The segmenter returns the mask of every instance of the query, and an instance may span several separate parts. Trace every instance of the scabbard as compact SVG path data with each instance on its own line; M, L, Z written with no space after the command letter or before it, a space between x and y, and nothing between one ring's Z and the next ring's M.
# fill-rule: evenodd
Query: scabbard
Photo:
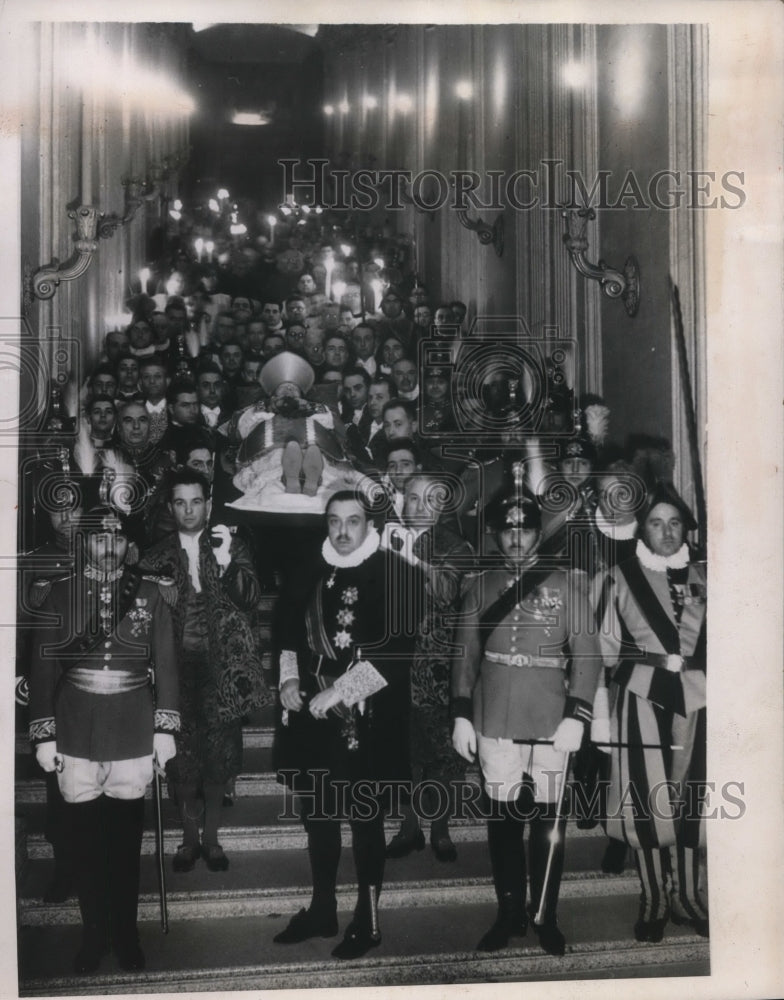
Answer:
M155 814L156 857L160 907L161 928L164 934L169 932L164 849L163 825L162 814L161 769L155 759L153 766L153 791Z

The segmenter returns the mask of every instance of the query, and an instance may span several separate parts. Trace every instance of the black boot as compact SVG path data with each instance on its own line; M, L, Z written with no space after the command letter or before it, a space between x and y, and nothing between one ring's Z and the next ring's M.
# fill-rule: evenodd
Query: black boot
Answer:
M137 923L141 847L144 821L144 798L124 800L107 798L107 806L109 845L109 901L112 941L118 963L125 971L139 971L145 967L145 958L139 942Z
M378 918L378 898L380 886L359 883L358 896L353 918L347 928L343 940L332 950L332 956L341 960L351 960L359 958L381 943L381 936Z
M52 879L44 893L43 899L45 903L60 903L65 901L76 892L76 886L73 853L70 839L68 835L66 815L67 805L64 801L57 782L57 774L53 772L46 775L46 800L45 837L52 845L55 862L55 869Z
M308 851L311 869L313 892L309 909L300 910L290 921L286 928L273 938L275 943L284 944L299 943L314 937L334 937L338 932L336 891L337 871L341 853L341 841L340 822L330 819L306 819L304 823L308 838Z
M634 926L634 936L637 941L657 943L661 942L668 917L668 902L664 888L665 870L663 852L657 848L635 850L635 860L641 884L640 906L638 919Z
M351 820L352 846L357 875L358 893L353 919L346 930L343 940L332 952L333 957L343 960L349 960L361 957L381 942L378 914L378 900L382 886L385 862L385 842L382 810L379 809L372 820Z
M477 951L492 952L506 947L511 937L524 937L527 929L527 921L525 911L525 896L526 878L523 842L524 821L515 803L494 803L497 815L492 816L487 822L489 850L493 877L498 903L497 920L478 942Z
M565 818L559 820L556 829L555 806L550 803L537 803L537 812L531 823L529 841L531 884L531 906L534 917L534 928L542 949L549 954L559 956L565 953L565 939L557 924L556 911L564 861ZM542 896L553 837L556 837L544 903L542 908ZM536 917L541 912L542 921L537 924Z
M87 974L97 970L103 957L108 951L108 917L106 891L106 840L104 807L105 799L101 796L93 800L76 804L68 803L64 805L63 818L68 837L72 846L72 856L83 927L82 944L75 958L74 969L77 974Z

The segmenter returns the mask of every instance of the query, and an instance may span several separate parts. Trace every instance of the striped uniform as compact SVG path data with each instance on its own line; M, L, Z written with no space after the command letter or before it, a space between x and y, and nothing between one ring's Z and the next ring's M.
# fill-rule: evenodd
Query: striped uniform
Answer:
M671 784L704 779L706 570L704 563L691 563L683 570L654 570L645 568L636 557L613 567L602 581L597 606L602 652L606 664L613 668L610 689L612 708L612 742L622 744L613 748L607 827L608 834L637 848L663 847L676 843L678 832L677 790ZM696 847L703 841L703 823L688 814L683 821L683 836L688 847Z

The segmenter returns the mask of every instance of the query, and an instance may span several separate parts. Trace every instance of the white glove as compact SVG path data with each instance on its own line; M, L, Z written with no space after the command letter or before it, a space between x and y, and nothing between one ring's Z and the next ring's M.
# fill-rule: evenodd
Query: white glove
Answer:
M610 753L612 748L608 745L611 741L611 732L609 719L605 718L593 718L591 725L591 732L590 737L592 742L599 745L599 749L603 752Z
M556 752L563 753L574 753L579 750L582 742L584 724L580 721L572 718L566 718L561 721L553 737L553 747Z
M477 746L476 735L473 725L469 720L462 717L457 717L454 722L452 737L452 743L453 747L458 754L471 763L475 759Z
M45 772L50 773L56 770L58 759L56 741L52 740L38 744L35 749L36 758L38 763Z
M231 560L230 548L231 546L231 534L229 528L224 525L218 525L213 528L211 532L213 539L220 539L220 545L212 549L213 553L219 566L224 570L227 568Z
M165 767L167 761L176 756L176 746L174 736L168 733L155 733L153 737L153 754L161 768Z

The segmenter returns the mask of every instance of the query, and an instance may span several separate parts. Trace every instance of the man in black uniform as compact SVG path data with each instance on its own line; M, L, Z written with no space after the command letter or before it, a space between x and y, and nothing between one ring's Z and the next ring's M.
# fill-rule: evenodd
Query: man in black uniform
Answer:
M382 800L384 784L408 780L408 740L409 672L418 626L424 611L424 583L420 571L392 552L381 550L379 535L369 519L366 503L352 491L341 491L331 496L326 509L328 536L322 547L323 571L306 609L304 631L300 615L292 614L284 639L280 671L281 700L286 718L279 749L280 775L300 797L301 816L307 833L314 894L309 908L300 910L275 940L281 944L337 935L336 880L341 848L340 817L349 817L359 893L353 919L332 955L341 959L359 958L381 941L376 907L384 873L385 847ZM348 802L340 802L346 787Z
M146 579L125 564L129 549L126 519L109 506L97 506L84 515L81 525L82 540L73 574L53 584L40 609L56 625L38 627L34 637L30 681L30 736L39 763L46 773L57 771L59 787L65 800L65 818L72 845L83 928L83 941L75 961L75 971L83 974L97 969L111 939L121 968L134 971L145 967L136 925L145 789L152 779L154 754L161 766L175 753L174 733L179 727L176 657L165 583Z

